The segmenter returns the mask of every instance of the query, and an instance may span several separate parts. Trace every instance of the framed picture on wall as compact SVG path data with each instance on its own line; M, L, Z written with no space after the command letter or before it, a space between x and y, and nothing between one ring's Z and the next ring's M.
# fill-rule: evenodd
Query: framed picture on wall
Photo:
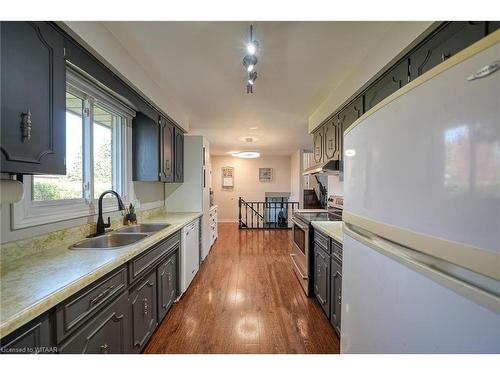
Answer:
M262 182L271 182L273 177L273 169L271 168L259 168L259 181Z
M234 187L234 168L232 167L222 167L222 188L226 189L230 189Z

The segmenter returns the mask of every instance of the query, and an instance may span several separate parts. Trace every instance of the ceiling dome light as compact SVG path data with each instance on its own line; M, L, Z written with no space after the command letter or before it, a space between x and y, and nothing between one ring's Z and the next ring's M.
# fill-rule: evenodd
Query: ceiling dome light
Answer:
M260 157L260 153L255 151L243 151L233 155L242 158L256 158Z

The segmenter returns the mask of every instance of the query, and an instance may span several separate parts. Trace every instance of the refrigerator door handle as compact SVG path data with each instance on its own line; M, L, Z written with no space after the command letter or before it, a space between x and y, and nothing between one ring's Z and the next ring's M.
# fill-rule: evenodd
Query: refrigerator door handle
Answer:
M344 233L350 237L364 244L370 248L394 260L456 292L500 314L500 281L488 277L463 268L441 259L432 256L397 244L384 239L374 234L356 226L348 223L344 223Z

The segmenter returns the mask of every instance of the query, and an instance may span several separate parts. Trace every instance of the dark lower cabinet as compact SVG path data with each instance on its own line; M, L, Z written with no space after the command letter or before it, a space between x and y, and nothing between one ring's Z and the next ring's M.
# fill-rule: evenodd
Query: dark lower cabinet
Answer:
M66 84L65 77L64 38L47 22L1 22L1 62L1 130L0 145L1 151L0 172L31 174L66 174L65 160L66 156L65 91Z
M49 353L53 352L50 326L49 319L49 315L47 314L29 323L15 332L0 340L0 353L13 354L28 354Z
M93 318L82 328L59 346L59 353L111 354L128 353L130 346L130 317L128 299L127 293L124 293L100 313Z
M175 165L174 172L174 182L183 182L184 174L184 136L183 132L179 129L175 127L174 132L175 139L174 146L174 151L175 155L174 160Z
M156 269L154 269L133 288L130 291L129 295L132 331L132 352L140 352L154 331L158 323L157 314L157 294Z
M177 277L178 261L178 252L176 251L167 258L164 262L159 265L157 270L158 304L158 321L161 322L173 304L178 295L178 281Z
M332 256L331 263L331 271L330 294L330 298L331 302L330 307L330 321L340 338L341 324L341 310L342 288L342 265L340 260L338 260L336 256Z
M321 306L325 313L329 317L330 315L330 298L329 293L330 285L330 256L319 245L315 243L314 246L314 293Z

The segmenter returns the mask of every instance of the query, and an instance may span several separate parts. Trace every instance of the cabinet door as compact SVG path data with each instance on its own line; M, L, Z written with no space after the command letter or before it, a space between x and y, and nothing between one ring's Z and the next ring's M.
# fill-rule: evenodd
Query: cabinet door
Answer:
M314 248L315 260L314 265L315 267L314 290L316 297L327 316L331 315L330 314L329 297L329 277L330 260L328 255L315 244Z
M386 73L367 89L365 93L365 111L367 111L384 99L405 85L408 81L408 59L405 59L400 62L394 67Z
M463 49L485 36L486 28L485 22L478 22L456 21L447 24L428 40L418 47L410 55L410 67L409 65L410 80L414 79Z
M338 115L339 127L343 136L343 132L359 118L364 114L363 105L363 95L360 95L346 106Z
M332 258L331 265L331 285L330 289L331 293L331 311L330 320L332 325L335 329L338 335L340 336L341 320L341 308L342 276L341 264L334 259L336 258Z
M174 139L174 126L169 122L165 119L162 119L162 135L163 165L163 182L174 182L174 162L173 164L174 156L174 149L173 145Z
M50 353L51 343L52 343L49 319L48 315L44 315L44 316L26 325L7 337L1 339L0 344L0 353L20 354L41 353L47 352Z
M132 328L132 350L139 353L152 334L157 324L157 321L156 270L153 270L148 276L141 280L135 288L130 291L131 316Z
M158 290L158 321L161 322L173 304L178 294L177 272L178 260L177 252L175 252L163 263L158 268L157 274Z
M161 148L161 138L162 134L159 122L154 120L142 113L138 112L132 122L132 143L133 181L161 181L163 177L161 160L163 155Z
M59 347L59 353L66 353L111 354L128 353L130 350L130 325L128 309L128 297L126 292L116 300L94 318L86 325L77 331Z
M339 130L338 123L337 119L332 119L326 124L324 128L325 148L325 158L328 160L333 159L337 160L340 159L341 149L341 131Z
M323 144L325 143L323 142L324 136L324 128L322 127L315 132L314 131L313 138L313 154L314 162L316 163L320 163L323 161L324 151Z
M184 134L177 128L174 129L175 141L175 158L174 182L183 182L183 176L184 158L183 160L184 152Z
M1 22L1 29L1 151L1 172L33 174L66 174L66 169L65 80L64 38L46 22Z

